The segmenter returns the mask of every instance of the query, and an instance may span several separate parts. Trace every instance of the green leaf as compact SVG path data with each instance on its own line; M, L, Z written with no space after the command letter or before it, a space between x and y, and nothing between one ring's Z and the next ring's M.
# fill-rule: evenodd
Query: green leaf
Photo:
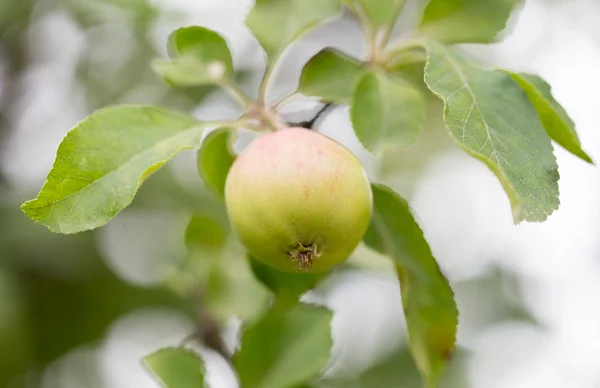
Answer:
M191 218L185 232L185 241L188 250L216 250L221 249L225 246L227 238L227 231L221 223L213 218L203 215L196 215Z
M391 28L398 17L406 1L407 0L345 0L345 3L350 5L353 8L360 6L365 15L373 27L377 30L384 28Z
M402 347L387 357L378 360L366 370L357 375L355 371L349 371L349 376L345 376L322 379L317 386L317 388L388 388L392 387L407 388L414 388L422 386L422 379L414 363L409 349Z
M167 46L169 55L171 59L187 56L196 58L199 62L206 63L210 63L216 61L222 64L225 68L227 76L233 76L233 67L231 54L225 40L216 32L203 27L195 26L181 28L175 31L169 36Z
M212 131L204 140L202 146L198 152L197 163L198 172L203 180L205 187L223 201L224 197L225 182L230 168L236 159L236 155L233 151L233 145L235 133L233 128L222 127Z
M172 61L158 60L153 62L152 68L169 83L175 86L197 86L209 84L216 84L232 78L234 74L231 54L225 40L217 33L203 27L194 26L179 29L173 32L168 38L168 51Z
M54 232L69 234L97 228L105 224L119 212L130 204L141 183L152 173L157 170L181 150L199 148L205 125L190 116L150 106L118 106L99 110L82 121L65 136L58 149L56 159L46 181L36 199L27 202L21 207L25 214L38 223L44 225Z
M400 348L395 352L376 363L358 377L360 387L365 388L380 388L399 387L403 388L418 387L422 387L422 382L409 350L405 348ZM471 386L467 366L467 355L465 351L458 349L450 362L449 361L448 370L439 385L445 388L467 388ZM348 385L341 385L340 388L344 387L348 387Z
M300 296L314 287L327 273L288 273L279 271L263 264L253 258L249 257L251 267L255 276L266 286L271 290L275 296L277 306L283 308L288 308L297 304Z
M410 211L408 203L390 189L382 185L373 185L374 213L371 223L364 239L367 246L383 254L389 255L395 262L402 292L402 301L410 339L410 347L417 366L429 386L436 386L442 374L444 367L454 351L458 318L458 312L453 292L435 260L419 226L415 221Z
M570 152L587 162L593 164L593 162L589 155L582 150L580 141L577 134L574 123L564 109L554 98L552 94L550 85L537 75L510 72L511 76L521 87L525 92L536 109L546 131L551 138Z
M205 385L204 377L205 371L203 360L195 353L185 348L163 348L143 358L143 365L162 382L162 386L169 388L203 388Z
M421 130L424 122L426 105L424 98L419 90L411 84L403 79L375 72L367 72L359 82L355 90L351 105L350 113L352 124L358 138L365 147L372 152L377 153L395 147L407 147L415 141Z
M423 76L425 63L427 58L427 54L422 47L417 47L413 49L404 50L391 57L385 66L386 72L398 75L419 87L424 86Z
M381 388L392 387L396 385L400 387L420 387L422 380L411 356L410 350L406 348L400 348L388 358L381 360L366 371L360 377L362 386L372 388Z
M242 338L240 351L235 355L233 361L241 381L241 385L245 388L293 388L318 377L328 361L332 342L330 331L332 312L322 307L300 304L288 311L272 310L262 319L247 329Z
M199 291L203 297L203 306L218 322L223 322L235 316L245 322L253 321L262 316L268 308L270 296L269 292L254 276L244 253L239 246L231 244L230 231L226 221L216 219L206 214L196 214L189 222L185 235L185 240L188 251L188 257L178 276L174 280L177 287L184 290L190 289Z
M341 104L348 104L352 97L355 87L364 71L362 69L360 61L338 50L331 48L325 48L310 59L304 67L300 77L298 92L308 96L316 96L326 101Z
M523 0L430 0L424 12L419 31L420 35L430 37L446 43L490 43L496 40L497 36L505 27L514 8L521 4Z
M226 76L226 68L219 62L214 61L209 63L198 61L195 57L188 56L174 59L172 62L164 60L156 60L152 63L152 67L155 72L163 77L168 84L175 86L187 87L211 84L217 84L223 81Z
M524 92L506 72L499 70L484 70L466 61L456 49L429 40L426 44L429 55L425 70L425 81L430 90L445 102L444 119L452 137L465 151L483 162L498 176L511 202L515 224L524 220L537 222L543 221L559 206L558 169L551 142L542 125L537 113Z
M255 5L249 12L246 18L246 23L266 52L269 59L273 60L277 57L295 40L311 28L324 21L337 15L340 11L340 5L339 0L256 0Z
M407 388L414 388L422 386L422 379L415 365L409 349L402 347L389 356L378 360L366 370L358 375L353 371L349 371L349 376L322 379L317 386L317 388L388 388L392 387Z

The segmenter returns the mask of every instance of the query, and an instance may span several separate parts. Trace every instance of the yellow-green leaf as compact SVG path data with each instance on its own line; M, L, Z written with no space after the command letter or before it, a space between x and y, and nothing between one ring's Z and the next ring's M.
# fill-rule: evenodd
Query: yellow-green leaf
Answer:
M308 96L315 96L320 98L325 101L342 104L348 104L352 97L355 87L361 76L364 72L361 66L360 61L338 50L330 48L326 48L321 51L311 58L303 68L300 78L298 92Z
M143 358L143 365L161 382L161 386L168 388L205 388L205 381L204 377L205 373L203 360L193 351L183 348L163 348Z
M575 128L575 124L564 109L554 98L552 94L550 85L540 77L536 75L521 73L510 73L512 77L521 87L525 92L536 109L543 124L549 136L568 151L585 161L593 164L592 160L588 154L582 150L580 141Z
M513 10L524 1L521 0L430 0L424 12L419 31L420 35L430 37L446 43L489 43L496 40L500 32L504 29Z
M337 15L341 9L340 0L256 0L255 4L246 17L246 23L266 52L268 57L272 60L278 56L295 40L311 28L324 21Z
M351 104L350 115L354 130L361 143L371 152L376 153L392 148L398 148L407 147L415 141L421 130L424 122L426 105L424 97L418 89L410 83L400 78L373 71L365 74L356 86Z
M299 304L290 310L272 310L262 319L247 329L242 337L240 351L235 355L233 360L241 382L241 386L245 388L295 388L319 376L328 361L332 344L331 331L332 312L325 308L303 304Z
M425 69L425 81L430 90L445 102L444 120L453 138L465 151L485 163L498 177L509 197L515 223L524 221L543 222L551 213L559 207L558 168L550 138L544 129L536 111L527 96L509 74L501 70L484 70L466 60L458 50L429 40L425 45L428 52L428 59Z
M181 150L199 148L206 125L190 116L151 106L116 106L97 111L79 123L68 133L59 146L54 164L38 197L23 204L22 209L28 217L56 232L67 234L93 229L104 225L119 212L130 204L141 183L153 172L157 170Z
M171 85L184 87L199 86L209 84L218 84L227 76L225 67L221 62L215 61L208 63L202 62L191 56L185 56L172 61L162 60L155 60L152 64L152 68L155 72L163 77L165 81Z
M245 322L254 321L263 315L268 307L270 296L269 292L253 274L242 248L232 244L230 232L227 223L206 214L196 214L191 218L185 233L185 240L188 251L188 257L184 266L180 268L179 278L187 286L199 291L203 295L203 306L210 315L219 322L223 322L235 316Z
M402 10L406 0L344 0L344 3L348 4L351 8L361 7L362 12L363 12L371 25L376 31L385 28L391 28Z
M236 159L236 155L233 151L233 143L235 134L233 128L227 128L219 128L211 132L204 140L202 146L198 152L197 165L199 173L203 180L205 187L219 198L224 199L225 182L230 168Z
M171 61L165 60L155 60L152 65L153 69L171 85L187 87L221 83L226 79L232 78L234 73L231 54L225 40L218 33L203 27L193 26L178 29L169 36L168 43L168 50Z
M437 386L447 362L454 352L458 319L458 312L452 289L440 269L419 226L414 219L406 201L387 187L382 185L373 185L374 212L372 220L364 239L367 246L390 257L395 264L401 288L403 306L409 334L410 346L416 364L429 388Z

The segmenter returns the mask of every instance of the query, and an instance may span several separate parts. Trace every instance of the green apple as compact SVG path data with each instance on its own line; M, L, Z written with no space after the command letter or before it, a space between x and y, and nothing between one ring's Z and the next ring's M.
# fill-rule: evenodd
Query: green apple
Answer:
M316 132L302 128L288 128L262 135L248 146L232 166L228 174L225 187L225 199L229 218L237 235L248 251L255 259L279 270L288 272L299 271L326 271L344 262L357 246L367 229L372 213L372 193L370 184L361 163L351 151L332 139Z

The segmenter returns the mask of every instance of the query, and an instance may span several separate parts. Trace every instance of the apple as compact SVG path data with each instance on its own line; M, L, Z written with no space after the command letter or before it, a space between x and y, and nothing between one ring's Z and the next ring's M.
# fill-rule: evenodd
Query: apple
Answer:
M225 185L225 199L227 212L235 232L253 258L276 269L288 272L303 271L324 272L344 262L357 246L366 231L372 215L372 193L369 181L361 163L352 152L336 141L322 134L302 128L286 128L281 130L265 134L253 141L236 160L229 171Z

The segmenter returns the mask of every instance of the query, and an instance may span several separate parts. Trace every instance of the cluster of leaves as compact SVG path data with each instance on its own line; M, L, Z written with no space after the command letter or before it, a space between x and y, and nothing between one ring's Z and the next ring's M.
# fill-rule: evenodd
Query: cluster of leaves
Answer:
M552 95L549 86L538 76L499 69L483 69L462 53L455 43L487 43L495 41L519 0L430 0L424 9L417 31L409 38L389 43L394 25L404 6L404 0L256 0L245 21L263 48L269 61L256 98L251 98L235 84L233 62L226 41L215 32L202 27L183 27L168 37L169 60L155 60L152 68L174 87L220 86L228 91L245 107L245 113L238 119L204 123L193 117L152 106L118 106L101 109L79 123L65 138L58 149L56 160L38 197L21 206L25 214L54 232L69 234L97 228L107 223L129 204L143 181L183 149L198 149L198 170L207 188L222 200L225 177L236 156L231 147L237 129L276 130L287 125L277 116L277 108L288 100L286 95L269 106L267 96L277 62L288 46L311 28L339 15L347 8L364 29L369 50L367 58L355 58L335 48L325 48L307 62L300 77L297 93L316 97L327 103L349 105L352 124L359 141L375 155L390 149L408 147L418 136L425 118L427 90L444 101L444 120L452 138L468 153L485 163L497 176L508 195L516 222L545 220L558 206L558 171L551 140L591 164L591 159L581 148L573 123ZM454 353L458 315L454 296L406 202L388 187L373 183L374 216L364 239L366 246L390 257L398 273L413 358L428 388L438 385L446 362ZM239 350L230 358L243 387L294 387L310 383L319 377L327 362L332 341L330 331L331 312L325 308L299 303L299 297L322 279L320 275L282 274L249 259L253 273L276 297L268 313L247 322ZM149 369L168 387L201 387L204 383L204 365L197 355L180 347L157 351L144 360ZM195 218L187 229L194 246L201 245L204 257L215 256L224 238L213 228ZM207 276L202 282L209 285L223 281Z

